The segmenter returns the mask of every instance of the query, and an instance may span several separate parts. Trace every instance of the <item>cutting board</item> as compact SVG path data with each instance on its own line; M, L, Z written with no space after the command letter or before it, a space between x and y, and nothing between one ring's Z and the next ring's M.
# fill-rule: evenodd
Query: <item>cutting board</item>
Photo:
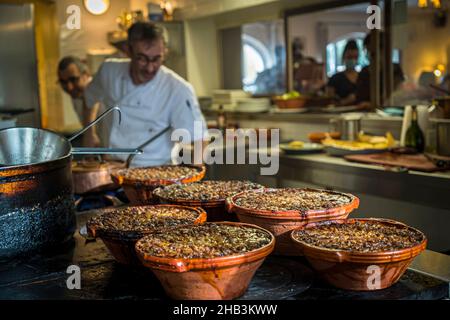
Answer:
M413 170L428 172L432 172L442 170L435 165L422 154L416 154L412 155L404 154L397 154L389 152L376 154L358 155L350 155L343 157L347 160L355 162L359 162L373 164L396 167L403 167L408 169Z

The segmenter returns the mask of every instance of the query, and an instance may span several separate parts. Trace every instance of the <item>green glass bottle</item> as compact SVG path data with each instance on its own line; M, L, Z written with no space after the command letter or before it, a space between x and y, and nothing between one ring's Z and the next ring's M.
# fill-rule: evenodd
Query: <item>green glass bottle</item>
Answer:
M418 118L417 114L417 110L416 106L412 106L412 119L411 124L406 133L405 140L405 146L408 147L416 149L418 153L419 152L421 153L424 151L425 147L425 141L423 133L419 126L417 118Z

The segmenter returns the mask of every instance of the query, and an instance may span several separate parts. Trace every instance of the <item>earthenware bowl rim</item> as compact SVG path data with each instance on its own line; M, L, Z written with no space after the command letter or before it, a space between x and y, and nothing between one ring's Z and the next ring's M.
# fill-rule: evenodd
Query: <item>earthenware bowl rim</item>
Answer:
M182 165L170 165L156 166L157 167L178 167L180 166L193 168L197 170L197 173L190 176L180 178L164 179L154 179L142 180L126 178L122 173L127 170L140 169L146 169L151 168L155 166L139 167L135 168L128 168L120 169L112 173L111 172L111 177L114 182L120 185L126 185L136 187L158 187L162 185L166 185L179 183L190 182L195 182L201 180L205 176L206 170L206 166L204 165L200 166L184 164Z
M359 198L352 194L334 191L310 188L265 188L260 190L249 190L241 192L231 197L227 198L226 204L229 211L234 211L234 209L238 209L237 214L244 214L255 217L259 217L277 219L289 219L308 220L312 218L316 219L323 218L332 218L336 215L338 216L343 214L344 212L349 213L359 207ZM277 211L253 209L240 206L235 203L235 200L239 197L248 192L274 192L285 189L296 190L319 191L343 195L348 197L352 200L350 202L342 206L325 209L309 210L303 212L296 210Z
M196 205L212 207L219 207L225 205L227 200L229 197L223 199L201 200L192 199L174 198L167 198L159 194L165 187L169 187L170 185L165 186L161 186L153 191L153 195L162 200L172 203L183 204ZM264 186L253 182L247 181L259 186L258 188L250 189L251 190L261 190L266 188ZM220 181L218 180L202 180L196 181L191 183L200 183L210 181ZM241 181L239 180L226 180L223 182L232 181ZM233 195L237 195L238 193Z
M308 249L321 253L322 255L331 254L336 254L344 256L347 255L350 259L359 257L368 259L372 257L375 260L385 257L391 257L395 258L396 256L404 254L409 251L418 251L418 253L413 256L409 256L405 258L398 258L390 260L389 262L395 262L409 259L417 255L424 250L427 243L427 238L423 232L413 227L409 226L404 223L395 220L382 218L351 218L349 219L338 219L314 222L309 225L307 225L293 229L290 233L290 237L295 243L303 248L303 250ZM309 244L297 239L294 235L296 231L314 227L319 224L346 223L353 223L357 221L372 222L380 222L393 225L405 227L420 234L423 238L421 242L411 247L396 250L384 251L362 252L338 249L325 248ZM305 251L305 256L309 256L308 255ZM335 258L330 260L335 261ZM368 261L363 263L368 263Z
M135 248L137 255L143 264L149 267L165 271L182 272L202 270L219 269L222 267L230 267L256 261L264 258L270 254L273 250L275 245L275 236L269 231L256 225L246 223L223 221L221 222L207 222L204 224L222 224L238 226L245 226L261 230L267 233L271 239L269 243L261 247L248 252L221 257L209 258L170 258L151 256L141 252L138 248L139 241L136 243Z
M114 230L104 230L96 228L88 223L92 220L89 219L86 225L87 230L89 235L95 238L115 240L118 241L136 241L147 235L160 230L160 229L154 230L156 229L141 231L134 231L126 230L128 231ZM124 210L128 208L156 207L170 207L175 208L186 209L197 212L198 216L193 222L193 224L203 223L206 219L207 214L206 214L205 210L199 207L194 207L184 206L176 204L148 204L146 205L136 205L126 206L118 208L108 208L102 214L107 214L119 210ZM176 226L172 227L164 228L164 230L167 230L178 227ZM102 211L101 209L98 211Z

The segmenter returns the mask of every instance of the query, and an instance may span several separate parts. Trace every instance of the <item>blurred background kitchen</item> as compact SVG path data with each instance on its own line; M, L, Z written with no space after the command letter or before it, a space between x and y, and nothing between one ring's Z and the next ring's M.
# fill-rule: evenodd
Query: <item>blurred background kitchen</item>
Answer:
M361 197L361 206L354 216L386 217L400 220L431 234L429 246L432 250L446 252L450 251L450 203L447 198L450 191L450 122L450 23L448 19L450 0L329 1L309 0L300 1L276 0L235 1L231 0L58 0L0 0L0 127L23 126L41 127L69 135L82 127L70 96L63 92L58 81L57 68L60 58L70 55L80 58L93 74L107 57L125 57L126 30L135 21L152 20L165 28L169 52L165 64L190 82L194 87L209 127L234 128L279 128L281 139L287 145L280 155L280 170L277 176L259 176L259 169L251 165L211 166L208 177L219 179L247 178L268 186L313 186L351 192ZM382 137L395 139L397 148L388 152L389 145L377 149L388 153L385 158L341 158L347 156L372 155L370 145L342 145L342 140L360 143L388 143ZM368 30L368 5L377 5L380 9L381 30ZM80 9L80 28L72 29L73 5ZM325 137L329 142L322 154L323 147L311 146L308 142L321 142ZM335 137L326 135L336 131L341 133Z

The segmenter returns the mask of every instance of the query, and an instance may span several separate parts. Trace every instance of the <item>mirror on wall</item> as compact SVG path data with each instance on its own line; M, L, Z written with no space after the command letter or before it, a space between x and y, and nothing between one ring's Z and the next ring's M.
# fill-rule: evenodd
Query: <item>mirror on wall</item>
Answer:
M270 95L283 93L286 89L286 52L283 19L267 21L245 24L238 27L223 29L220 33L222 52L222 80L224 89L241 89L254 95Z
M448 64L450 57L450 22L447 17L450 4L446 1L430 1L398 0L393 2L392 41L392 48L398 53L400 66L404 75L404 80L400 85L395 87L392 93L391 102L396 105L419 104L427 104L436 97L442 95L449 95L444 91L450 91L450 77L448 73ZM394 68L394 85L396 76Z
M450 58L450 23L448 17L449 2L444 1L391 0L377 1L381 20L380 30L369 30L367 26L368 13L366 8L374 2L360 2L347 5L343 3L331 8L324 5L290 10L285 13L287 50L287 88L309 96L322 97L324 102L339 106L353 105L368 109L416 104L428 104L439 95L448 95L450 91L450 77L448 73L448 62Z
M312 11L308 9L288 12L286 19L287 31L287 40L289 44L288 59L288 88L308 96L323 97L323 102L319 99L315 100L317 104L331 104L341 106L355 105L370 100L370 96L368 97L358 94L358 89L370 87L364 78L359 76L368 72L370 63L370 58L366 38L370 31L366 26L368 2L330 8L324 8Z

